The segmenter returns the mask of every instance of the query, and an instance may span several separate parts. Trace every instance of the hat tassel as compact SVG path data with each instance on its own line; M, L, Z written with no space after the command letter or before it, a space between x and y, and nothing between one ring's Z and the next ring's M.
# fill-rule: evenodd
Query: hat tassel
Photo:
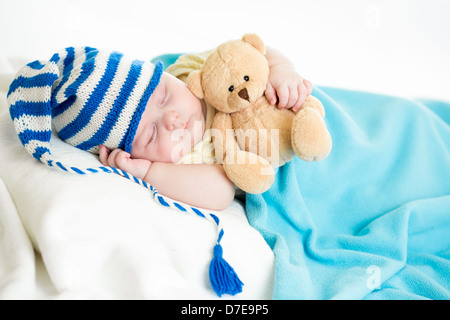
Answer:
M223 250L221 244L217 243L214 248L214 256L210 264L209 271L210 281L213 289L220 298L224 294L229 294L234 295L238 293L242 292L242 288L243 284L239 278L235 271L223 257Z

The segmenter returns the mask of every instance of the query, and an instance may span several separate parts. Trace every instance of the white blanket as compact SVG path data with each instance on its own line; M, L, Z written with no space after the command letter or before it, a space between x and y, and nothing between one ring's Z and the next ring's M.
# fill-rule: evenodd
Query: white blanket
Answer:
M152 198L148 190L117 175L104 173L87 176L82 176L61 172L48 168L30 156L22 146L13 128L6 105L6 91L15 72L23 63L0 56L0 299L217 299L209 283L208 269L217 235L217 228L205 219L160 206ZM216 213L222 222L225 233L222 243L225 258L234 268L244 284L243 292L235 296L224 295L224 299L267 299L271 297L273 282L273 254L259 233L249 226L242 205L235 200L227 210ZM52 141L56 155L64 160L70 157L70 162L82 166L96 166L101 164L96 157L66 145L53 135Z

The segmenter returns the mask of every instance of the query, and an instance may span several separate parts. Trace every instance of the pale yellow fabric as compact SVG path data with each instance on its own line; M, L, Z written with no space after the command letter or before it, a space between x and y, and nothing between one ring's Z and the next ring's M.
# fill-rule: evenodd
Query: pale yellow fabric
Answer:
M211 136L210 130L215 114L215 109L210 105L206 103L206 112L205 131L202 138L202 141L195 145L192 151L184 156L178 163L183 164L197 164L204 163L211 164L216 162L215 157L214 148ZM200 53L192 54L186 54L179 57L176 62L167 68L166 71L184 82L186 82L188 76L192 71L201 69L207 57L214 50L211 50Z
M175 63L169 66L165 71L169 73L178 78L184 82L186 82L188 76L192 71L201 69L205 61L208 56L213 50L209 50L201 53L190 54L186 54L182 55L177 59Z
M214 148L211 137L210 131L208 128L203 135L203 140L195 145L192 151L177 162L179 164L212 164L216 162Z

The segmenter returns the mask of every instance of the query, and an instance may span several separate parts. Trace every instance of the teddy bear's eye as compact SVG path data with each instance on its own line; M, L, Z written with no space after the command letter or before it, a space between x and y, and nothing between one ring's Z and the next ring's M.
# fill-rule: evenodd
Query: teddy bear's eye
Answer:
M234 90L234 86L233 85L229 87L228 90L229 92L233 92Z
M244 80L247 81L249 81L249 76L244 76Z

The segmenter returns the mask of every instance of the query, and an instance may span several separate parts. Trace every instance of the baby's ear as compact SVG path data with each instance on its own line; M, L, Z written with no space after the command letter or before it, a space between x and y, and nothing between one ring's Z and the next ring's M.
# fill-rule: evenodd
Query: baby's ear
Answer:
M195 70L190 73L187 80L187 84L188 88L192 91L192 93L200 99L203 99L204 97L201 80L201 70Z

